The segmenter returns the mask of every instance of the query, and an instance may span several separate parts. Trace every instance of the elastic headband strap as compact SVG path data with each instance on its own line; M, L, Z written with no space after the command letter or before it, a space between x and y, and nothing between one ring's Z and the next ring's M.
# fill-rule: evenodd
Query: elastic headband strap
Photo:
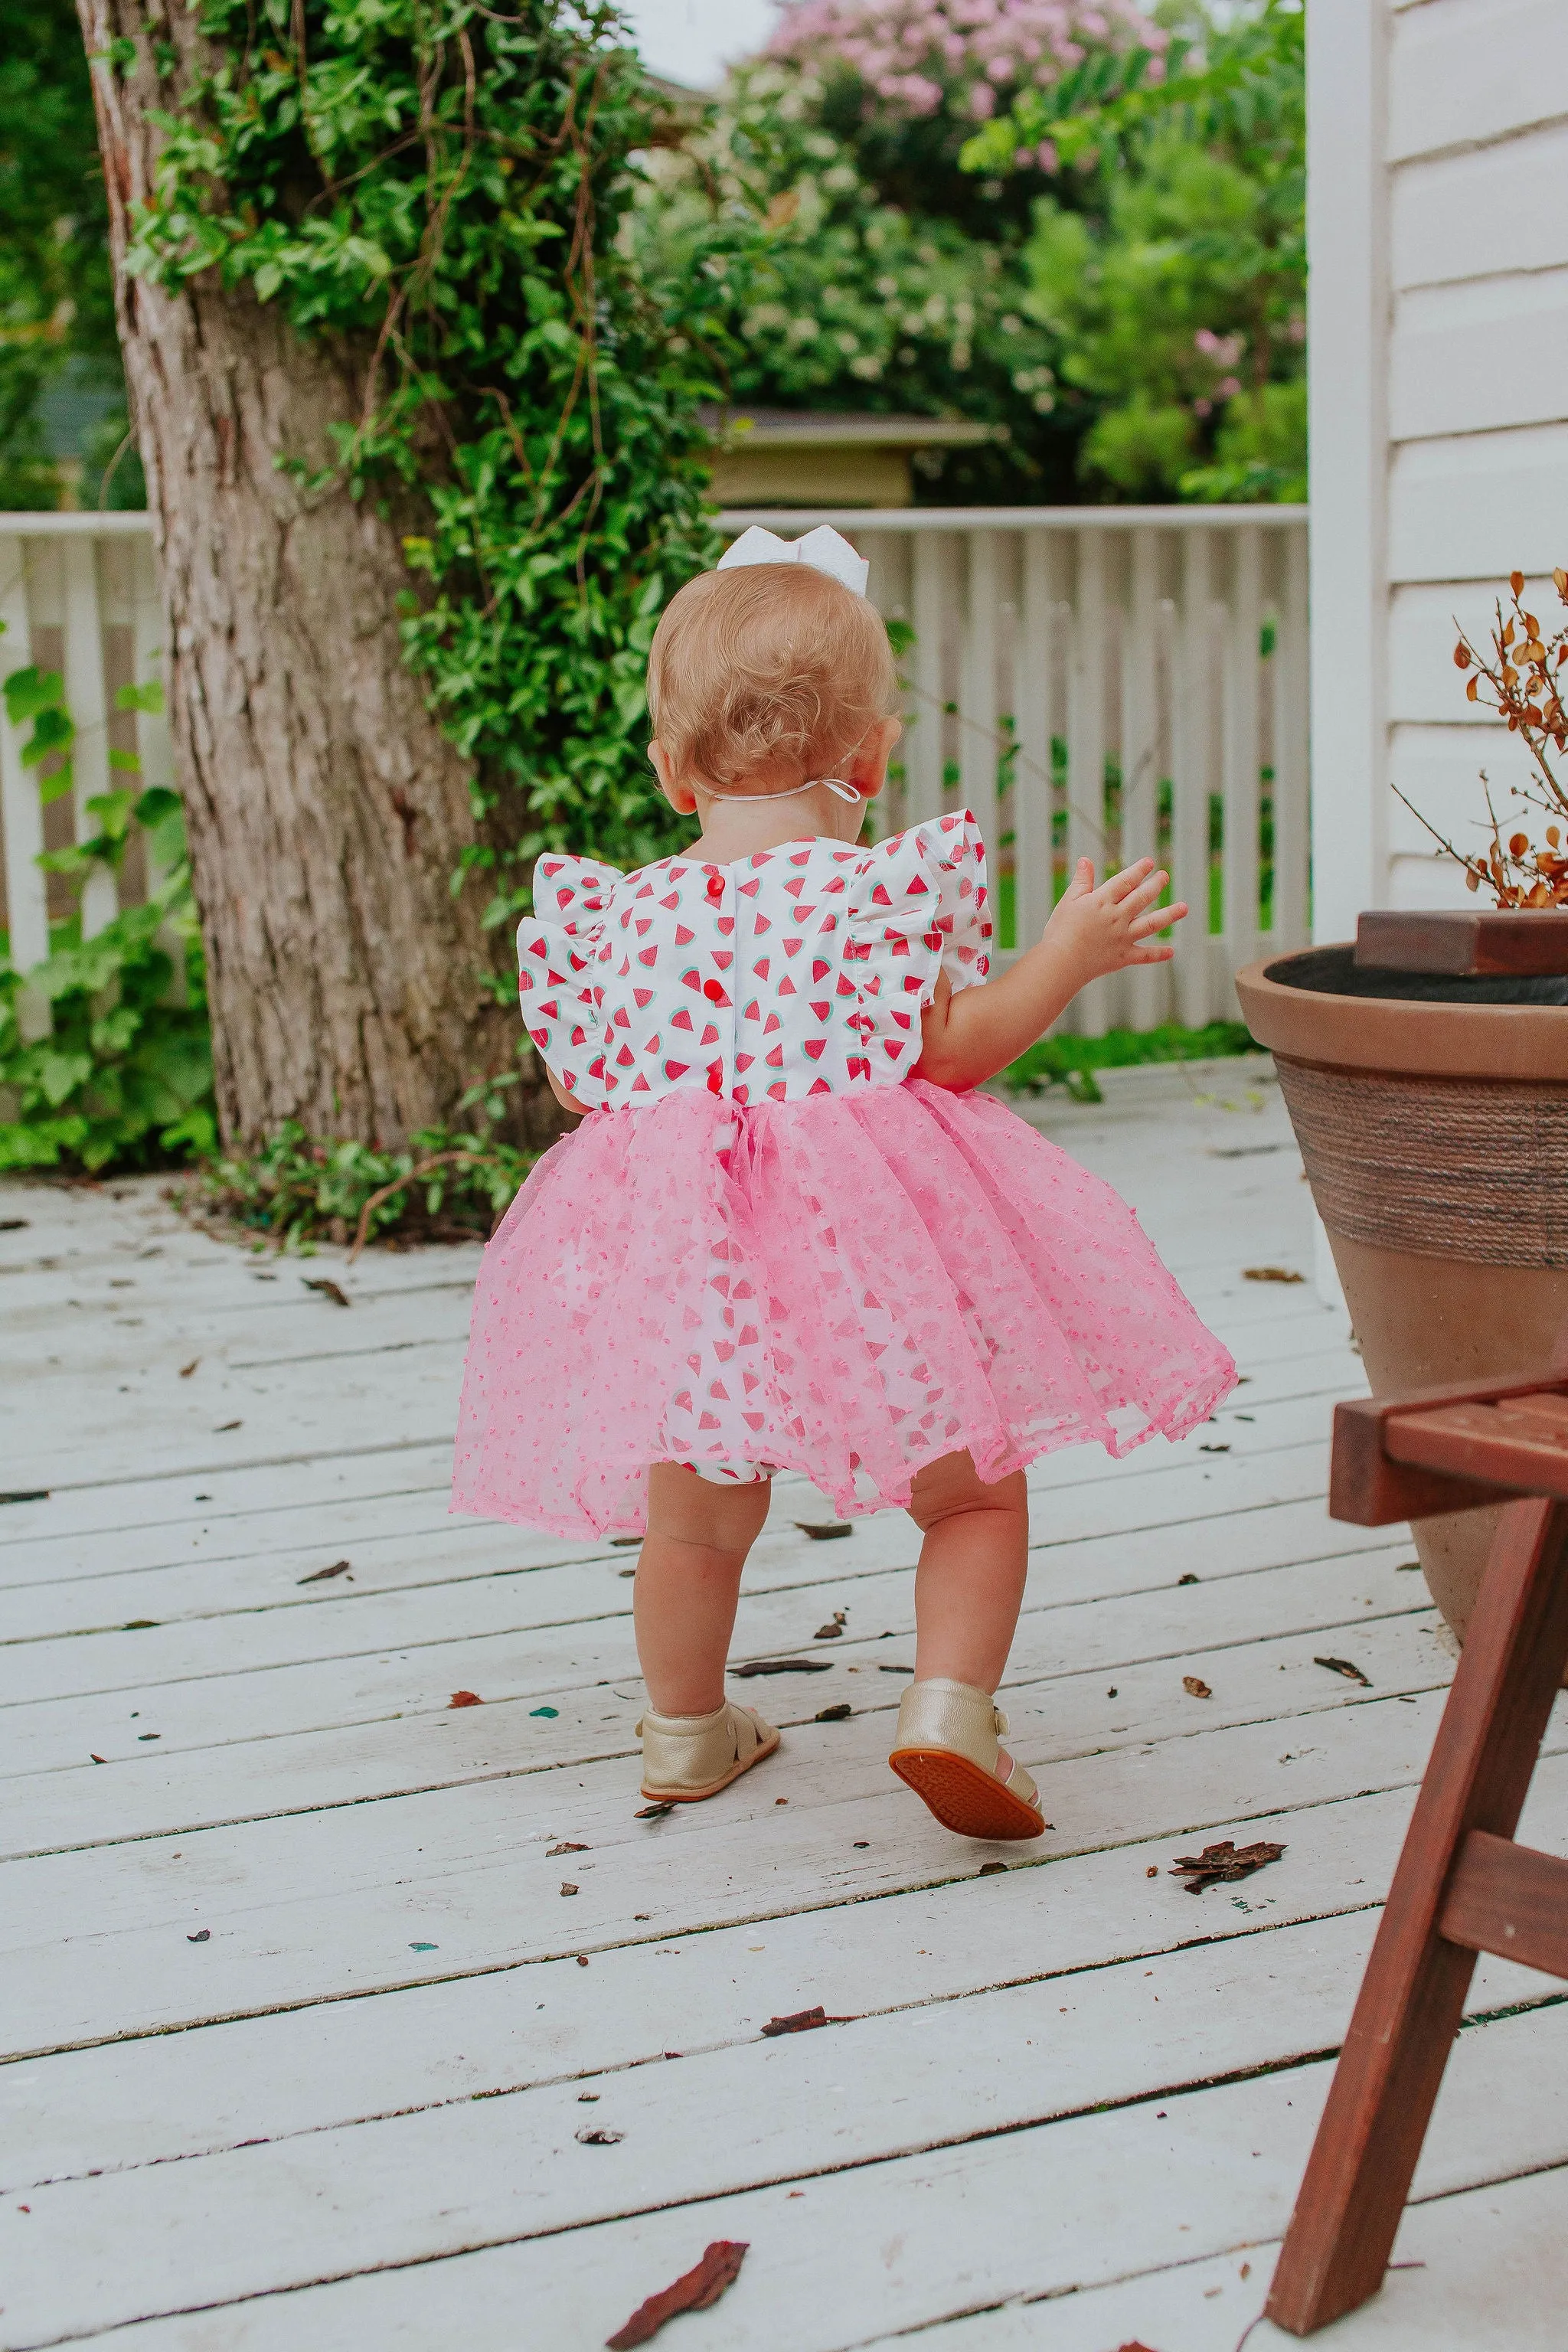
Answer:
M822 787L847 803L856 804L863 796L858 789L839 779L826 778L808 781L787 791L765 794L724 793L693 782L691 789L702 797L711 800L737 803L763 803L783 801Z

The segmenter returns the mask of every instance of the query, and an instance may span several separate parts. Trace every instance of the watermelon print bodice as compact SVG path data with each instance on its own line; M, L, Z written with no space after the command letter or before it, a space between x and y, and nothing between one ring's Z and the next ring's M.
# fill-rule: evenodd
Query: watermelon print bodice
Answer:
M640 1107L681 1088L701 1088L742 1105L793 1101L900 1083L921 1059L921 1016L944 971L954 990L985 979L991 934L984 843L968 812L931 819L869 848L825 839L796 840L726 865L675 856L626 875L590 860L546 854L536 864L533 916L519 926L520 999L531 1039L557 1080L587 1109Z

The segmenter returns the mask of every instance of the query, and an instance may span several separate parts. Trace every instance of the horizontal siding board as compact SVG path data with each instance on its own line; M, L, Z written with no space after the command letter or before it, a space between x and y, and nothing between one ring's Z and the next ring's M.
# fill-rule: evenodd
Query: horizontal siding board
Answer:
M1568 113L1568 10L1560 0L1431 0L1430 5L1399 13L1392 27L1387 158L1392 162L1493 140Z
M1394 442L1543 424L1562 424L1568 415L1568 268L1414 290L1396 300L1390 348L1390 434Z
M1568 175L1568 118L1493 146L1405 163L1393 173L1390 205L1392 281L1398 289L1490 276L1504 260L1511 269L1524 271L1568 266L1568 209L1561 194Z
M1393 453L1389 490L1389 576L1393 583L1501 580L1512 567L1543 574L1563 561L1568 540L1568 425L1536 425L1488 434L1404 445Z
M1458 734L1497 739L1475 756L1491 760L1493 773L1502 774L1509 741L1496 720L1489 718L1483 707L1466 700L1465 679L1453 662L1457 621L1483 650L1485 634L1491 623L1499 583L1444 583L1399 588L1392 599L1389 632L1389 717L1392 726L1417 721L1453 729ZM1534 577L1526 583L1526 599L1542 617L1556 607L1556 598L1550 583Z

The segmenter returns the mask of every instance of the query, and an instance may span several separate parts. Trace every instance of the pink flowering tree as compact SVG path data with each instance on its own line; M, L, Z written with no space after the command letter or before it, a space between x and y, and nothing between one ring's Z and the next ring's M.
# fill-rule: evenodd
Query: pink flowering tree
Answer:
M942 500L1072 498L1078 445L1095 410L1063 373L1060 334L1029 310L1032 285L1023 257L1037 199L1052 188L1065 205L1104 205L1096 173L1061 167L1045 140L1030 161L977 179L961 167L961 152L978 127L1032 90L1068 112L1154 85L1163 68L1166 36L1125 0L796 0L765 54L735 70L704 123L679 153L656 156L637 226L650 275L705 267L717 215L731 221L746 261L710 310L714 349L736 400L786 407L956 415L993 425L998 436L987 449L932 455L921 487Z

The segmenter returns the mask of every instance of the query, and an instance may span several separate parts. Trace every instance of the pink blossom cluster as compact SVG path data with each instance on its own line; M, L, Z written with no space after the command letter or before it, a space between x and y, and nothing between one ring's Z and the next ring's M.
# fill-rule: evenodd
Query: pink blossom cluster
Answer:
M1097 47L1124 52L1140 47L1155 54L1150 75L1157 79L1169 36L1142 14L1133 0L792 0L769 46L769 55L802 63L843 62L893 111L910 116L931 116L950 101L978 121L990 118L1003 91L1049 86ZM1047 142L1035 154L1016 159L1053 170L1055 152Z

